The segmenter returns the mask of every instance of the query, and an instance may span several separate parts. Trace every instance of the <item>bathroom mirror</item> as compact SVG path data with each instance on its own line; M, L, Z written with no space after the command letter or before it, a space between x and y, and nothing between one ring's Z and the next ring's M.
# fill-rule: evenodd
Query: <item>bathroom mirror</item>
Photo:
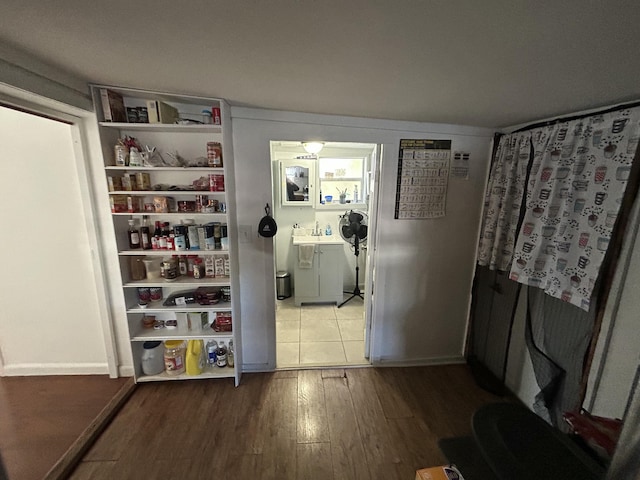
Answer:
M281 186L281 204L284 206L313 206L315 197L315 191L314 187L315 179L315 161L311 160L283 160L280 162Z

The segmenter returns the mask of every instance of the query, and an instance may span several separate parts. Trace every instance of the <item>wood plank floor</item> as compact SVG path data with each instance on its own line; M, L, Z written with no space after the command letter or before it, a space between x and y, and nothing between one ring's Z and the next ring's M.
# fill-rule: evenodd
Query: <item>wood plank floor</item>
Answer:
M111 379L103 374L89 376L52 376L0 377L0 451L10 479L23 480L41 480L47 473L129 379L125 378Z
M231 479L368 479L414 479L416 469L446 463L437 445L439 438L471 434L471 415L482 404L503 400L478 388L465 365L429 367L281 371L275 373L245 374L239 387L235 388L231 380L206 380L141 384L86 455L71 476L73 480L96 479L180 478L193 479L221 477Z

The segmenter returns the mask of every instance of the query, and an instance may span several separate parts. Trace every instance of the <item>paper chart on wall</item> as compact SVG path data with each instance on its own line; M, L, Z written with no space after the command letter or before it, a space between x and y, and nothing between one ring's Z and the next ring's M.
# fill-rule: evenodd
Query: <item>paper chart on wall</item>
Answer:
M469 179L469 166L470 154L466 152L454 152L453 155L451 169L451 176L467 180Z
M451 153L451 140L402 139L400 143L397 182L397 186L394 219L431 219L445 216L445 211Z

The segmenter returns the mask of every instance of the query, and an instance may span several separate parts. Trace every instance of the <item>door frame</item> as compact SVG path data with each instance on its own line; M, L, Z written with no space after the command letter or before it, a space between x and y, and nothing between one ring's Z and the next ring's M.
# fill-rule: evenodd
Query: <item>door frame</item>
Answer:
M8 107L69 124L73 143L74 161L80 185L82 209L86 219L86 228L91 250L92 267L102 335L105 349L108 373L111 378L118 378L119 357L116 346L115 333L109 301L104 259L101 247L97 218L94 202L93 182L91 178L90 155L89 145L91 127L97 125L95 113L19 89L0 82L0 102ZM0 375L5 370L0 354Z
M377 234L377 223L381 164L383 150L383 144L377 144L371 159L370 171L372 176L369 180L369 184L375 187L369 190L372 192L369 204L368 219L369 234L366 248L366 269L364 290L365 332L364 346L365 350L364 357L371 362L370 348L372 340L372 326L374 317L374 299L375 273Z

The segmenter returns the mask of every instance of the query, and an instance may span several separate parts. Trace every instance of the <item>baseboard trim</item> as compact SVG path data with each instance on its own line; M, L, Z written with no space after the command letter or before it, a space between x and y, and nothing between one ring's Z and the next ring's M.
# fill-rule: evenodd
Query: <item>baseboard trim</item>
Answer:
M108 363L86 363L82 364L70 363L53 363L49 364L39 363L33 363L31 364L14 364L4 365L3 376L33 376L56 375L100 375L109 374Z
M68 478L85 454L97 439L112 419L128 399L135 389L136 385L133 378L130 378L121 388L91 423L74 442L71 446L49 471L45 476L43 480L60 480Z
M447 365L456 364L465 364L467 360L462 356L448 356L444 357L440 357L419 359L404 360L386 359L384 358L373 361L372 364L377 367L402 367L425 366Z

